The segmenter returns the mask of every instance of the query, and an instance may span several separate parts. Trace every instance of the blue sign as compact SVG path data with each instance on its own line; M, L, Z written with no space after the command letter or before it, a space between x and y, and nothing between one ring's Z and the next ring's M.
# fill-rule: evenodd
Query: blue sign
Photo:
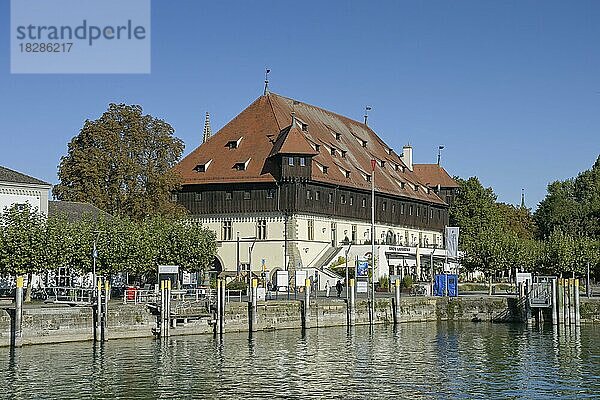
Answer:
M368 276L368 262L366 261L359 261L357 264L357 276L360 277L364 277Z

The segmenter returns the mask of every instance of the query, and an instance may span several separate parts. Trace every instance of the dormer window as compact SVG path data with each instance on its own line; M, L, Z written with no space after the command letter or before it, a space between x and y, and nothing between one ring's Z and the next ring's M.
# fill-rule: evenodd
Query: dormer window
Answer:
M246 162L239 162L235 163L233 168L238 171L242 171L246 170L250 160L249 158Z
M346 171L345 176L347 177L345 178L350 178L351 174L351 172L350 171Z
M304 123L303 122L301 127L302 131L308 131L308 124Z
M419 190L419 185L415 185L414 188L414 189L417 193Z
M342 158L346 158L347 151L345 150L341 150L341 154Z
M315 151L319 152L320 150L320 145L318 144L313 145L315 146Z
M369 143L365 140L362 140L362 147L366 148L367 147L367 143Z
M201 173L206 172L212 161L212 159L203 164L199 164L194 167L194 170L197 172Z
M336 149L332 147L331 150L331 154L332 156L336 156Z
M324 174L328 174L328 167L326 166L322 166L323 172Z
M242 137L238 138L240 139L235 140L231 140L227 142L226 147L228 147L230 149L234 149L238 148L242 139Z
M380 161L380 165L382 168L385 167L385 162L386 161L382 160Z
M369 174L367 174L365 179L366 179L367 182L371 182L371 175Z
M393 149L392 148L388 148L388 154L391 155L393 154Z
M339 140L337 141L341 140L341 134L339 133L335 133L336 140Z

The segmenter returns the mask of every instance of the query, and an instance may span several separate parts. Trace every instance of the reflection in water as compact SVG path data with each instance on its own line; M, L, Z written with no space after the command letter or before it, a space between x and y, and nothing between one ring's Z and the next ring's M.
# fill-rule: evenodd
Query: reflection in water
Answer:
M592 398L600 388L600 328L593 326L558 330L549 326L530 328L520 325L496 325L481 323L435 323L431 322L390 326L314 329L305 331L291 330L255 333L249 338L247 333L206 336L172 337L165 340L139 339L110 341L100 346L89 343L77 343L25 347L17 350L0 349L0 398L95 398L99 399L194 398L412 398L534 398L563 397Z

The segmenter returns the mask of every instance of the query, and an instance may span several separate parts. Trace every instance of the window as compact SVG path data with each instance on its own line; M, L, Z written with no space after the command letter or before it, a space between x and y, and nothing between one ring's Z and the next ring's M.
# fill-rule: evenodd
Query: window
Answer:
M331 150L331 154L332 156L336 156L336 149L332 147Z
M288 157L288 164L289 166L293 166L294 164L294 158L292 157Z
M232 238L232 221L224 221L222 227L222 240L231 240Z
M246 163L242 162L237 162L239 163L235 163L234 168L235 170L242 171L246 170Z
M387 206L387 202L384 201L382 204L382 210L385 211L386 211Z
M304 167L306 165L305 160L305 158L304 157L300 157L299 159L300 163L300 166Z
M416 207L416 215L417 217L421 215L420 214L421 207L417 206L419 207Z
M308 220L308 240L314 240L314 220L310 219L312 220Z
M225 193L225 200L232 200L233 194L233 192L229 191Z
M381 160L380 163L380 165L383 169L385 166L385 160Z
M177 202L178 200L178 194L176 193L172 193L171 196L171 201L173 202Z
M238 146L238 141L236 140L231 140L230 142L229 140L226 146L230 149L236 149Z
M400 213L403 215L405 212L405 205L403 202L400 207Z
M350 178L350 176L351 172L349 171L347 171L345 172L346 178Z
M342 158L346 158L347 151L346 150L342 150L341 153Z
M250 200L251 196L251 192L249 191L244 191L243 194L243 199L246 200Z
M304 123L302 123L301 130L304 131L308 131L308 124Z
M329 203L333 203L333 193L329 193L328 195Z
M347 195L343 194L340 196L340 200L341 204L346 204L346 196Z
M312 191L308 190L306 192L306 199L309 200L311 199L311 192Z
M392 204L392 213L395 213L396 211L396 205L394 204Z
M366 140L362 140L362 147L365 147L366 149L367 145L367 141Z
M411 204L409 207L409 215L412 216L413 214L413 207Z
M350 196L349 201L349 205L351 205L352 207L353 203L353 196Z
M193 169L197 172L206 172L206 165L204 164L199 164Z
M366 206L366 198L362 198L362 207L365 208Z
M320 200L320 191L316 191L315 194L315 200L318 201Z
M336 139L336 140L340 141L338 140L341 140L341 134L339 133L335 133Z
M433 209L430 209L430 217L428 218L433 219Z
M315 151L319 152L320 150L320 146L319 144L315 144Z
M202 193L200 192L196 192L194 195L194 199L197 203L198 202L202 201Z
M323 172L324 174L328 174L328 168L327 166L323 166Z
M257 239L259 240L263 240L267 239L267 221L265 220L258 220L257 223Z
M366 180L367 182L371 182L371 175L366 175Z
M267 191L266 198L268 199L272 199L274 198L275 190L273 189L268 189Z
M438 210L438 220L442 219L441 218L441 210Z
M351 240L354 245L356 243L357 235L357 225L352 225L352 236Z

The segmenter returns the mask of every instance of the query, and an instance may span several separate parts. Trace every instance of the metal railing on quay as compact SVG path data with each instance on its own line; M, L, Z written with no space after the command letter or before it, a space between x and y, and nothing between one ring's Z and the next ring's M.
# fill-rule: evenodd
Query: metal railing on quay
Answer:
M62 303L76 305L87 305L93 303L95 292L93 288L69 287L48 287L42 289L45 299L44 301L48 303L55 303L59 304Z

